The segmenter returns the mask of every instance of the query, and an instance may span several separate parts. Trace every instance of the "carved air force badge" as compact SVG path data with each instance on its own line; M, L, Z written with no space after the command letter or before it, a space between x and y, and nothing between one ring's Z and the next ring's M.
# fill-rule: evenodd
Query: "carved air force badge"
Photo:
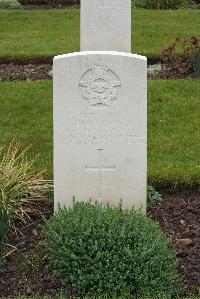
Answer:
M117 101L119 96L119 89L121 85L120 81L117 75L111 70L99 61L94 67L85 72L81 78L79 84L81 92L83 98L88 104L92 108L106 108L110 107L113 103Z

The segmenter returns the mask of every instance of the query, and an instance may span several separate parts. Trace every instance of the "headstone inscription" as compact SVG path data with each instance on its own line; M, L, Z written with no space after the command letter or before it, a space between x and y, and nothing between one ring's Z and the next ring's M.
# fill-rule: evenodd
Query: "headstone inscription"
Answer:
M146 191L147 155L146 141L147 137L146 85L147 81L146 76L147 71L146 58L141 56L123 52L105 51L84 51L84 52L61 55L54 58L54 182L54 194L55 212L59 206L71 206L74 198L81 201L96 200L114 205L118 205L121 199L125 209L134 207L145 212L146 208ZM82 4L90 3L90 0L82 0ZM129 0L123 0L123 3L130 2Z

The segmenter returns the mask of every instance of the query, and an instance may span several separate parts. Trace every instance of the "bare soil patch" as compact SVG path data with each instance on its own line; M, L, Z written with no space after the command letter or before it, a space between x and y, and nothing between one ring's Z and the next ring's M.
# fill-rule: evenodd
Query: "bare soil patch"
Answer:
M194 76L190 70L189 70L186 72L182 73L177 71L178 70L172 69L166 64L165 63L161 63L161 70L157 72L153 73L148 73L148 79L195 79Z
M52 58L47 57L45 58L41 58L29 60L28 59L23 61L16 60L16 61L0 59L0 82L7 81L23 81L30 80L32 81L37 80L41 80L46 79L51 81L52 77L49 73L52 69ZM194 79L193 75L190 69L187 70L187 72L181 72L174 69L162 62L159 62L159 59L148 59L148 69L154 71L148 71L148 79Z
M14 63L11 63L7 64L0 64L0 81L24 81L29 80L33 81L35 80L52 79L52 77L48 75L52 68L52 63L38 63L40 64L32 63L24 64Z
M43 217L50 217L53 213L53 204L44 198L46 192L34 191L29 197L23 205L23 209L25 209L29 219L25 224L18 221L15 222L15 231L10 231L9 237L7 242L17 248L9 248L5 259L0 265L0 296L2 298L14 295L22 295L45 294L54 295L61 291L69 295L73 295L73 290L71 286L63 284L52 272L48 255L43 245L44 237L42 233ZM167 233L172 240L173 247L179 260L179 271L183 279L186 288L183 293L191 292L197 295L200 287L200 195L196 192L184 192L186 193L173 194L165 193L163 196L164 200L156 204L148 210L148 215L160 224L161 229ZM38 200L32 200L32 196L38 198Z
M179 259L179 271L185 283L187 291L198 294L198 291L200 287L200 196L199 192L184 192L186 193L172 194L164 194L163 196L164 200L149 209L148 213L154 220L159 222L160 228L168 234L172 240L173 244L173 248L176 252L177 256Z

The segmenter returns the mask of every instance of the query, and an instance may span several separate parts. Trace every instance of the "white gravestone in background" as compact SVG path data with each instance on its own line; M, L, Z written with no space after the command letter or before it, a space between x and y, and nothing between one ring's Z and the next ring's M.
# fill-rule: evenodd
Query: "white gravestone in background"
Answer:
M127 52L131 52L131 0L81 0L81 51L112 51Z
M117 206L121 199L125 208L132 208L141 209L144 213L146 209L147 137L146 82L146 57L125 53L95 51L97 52L82 52L58 56L54 58L54 165L55 211L59 205L71 206L74 198L80 201L96 200Z

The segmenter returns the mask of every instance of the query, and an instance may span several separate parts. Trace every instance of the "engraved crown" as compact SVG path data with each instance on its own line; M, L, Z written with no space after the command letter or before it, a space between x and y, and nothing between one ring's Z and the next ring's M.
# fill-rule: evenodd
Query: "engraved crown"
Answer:
M93 69L93 71L96 76L100 76L102 77L107 71L108 70L106 66L101 63L101 61L100 61L96 64L95 65Z

